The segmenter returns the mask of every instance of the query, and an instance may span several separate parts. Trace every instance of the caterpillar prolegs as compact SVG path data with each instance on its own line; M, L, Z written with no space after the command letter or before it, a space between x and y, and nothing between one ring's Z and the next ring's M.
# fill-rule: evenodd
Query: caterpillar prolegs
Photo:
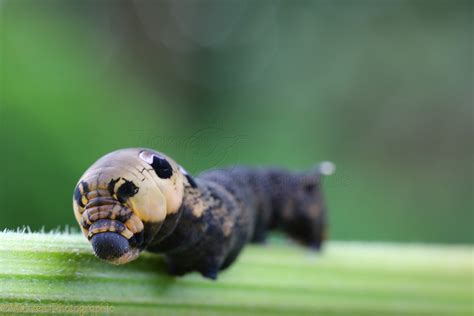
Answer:
M194 178L173 160L162 153L142 148L130 148L112 152L99 159L81 177L74 191L73 203L75 216L84 234L89 240L97 257L115 264L124 264L137 258L142 251L160 252L164 254L171 274L182 275L191 271L198 271L205 277L216 279L219 271L226 268L235 260L247 242L264 242L270 229L280 229L304 245L319 249L326 236L327 230L326 209L321 190L321 177L333 173L334 165L328 162L323 162L307 172L298 173L276 168L260 168L238 167L210 170Z

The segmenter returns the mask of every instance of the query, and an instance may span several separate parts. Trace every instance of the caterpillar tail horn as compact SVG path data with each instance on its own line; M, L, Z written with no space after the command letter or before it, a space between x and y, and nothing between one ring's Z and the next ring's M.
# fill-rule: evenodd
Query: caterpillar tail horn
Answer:
M318 170L321 175L329 176L330 175L334 174L336 170L336 167L334 163L329 161L323 161L325 162L321 162L317 167Z

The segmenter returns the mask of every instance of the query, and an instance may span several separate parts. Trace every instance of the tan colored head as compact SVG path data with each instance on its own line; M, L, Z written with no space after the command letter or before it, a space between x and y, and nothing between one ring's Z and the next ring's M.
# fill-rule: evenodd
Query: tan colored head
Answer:
M102 259L117 264L122 264L136 259L141 251L150 243L157 234L166 218L175 214L180 210L183 198L185 175L179 165L171 159L163 154L149 149L134 148L115 151L104 156L94 163L83 175L76 186L73 199L74 214L84 234L91 241L95 254Z

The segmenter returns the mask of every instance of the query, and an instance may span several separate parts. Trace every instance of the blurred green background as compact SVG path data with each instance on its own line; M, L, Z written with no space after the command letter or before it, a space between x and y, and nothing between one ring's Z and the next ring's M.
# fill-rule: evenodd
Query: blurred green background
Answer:
M338 169L335 175L326 179L326 193L330 210L331 238L338 240L379 240L454 243L473 243L473 44L473 5L471 1L187 1L4 1L0 2L0 177L0 229L28 225L34 229L50 229L67 224L75 226L71 204L74 185L86 168L103 154L118 148L145 146L165 152L194 174L209 168L236 164L259 165L277 165L293 169L304 169L321 160L333 160Z

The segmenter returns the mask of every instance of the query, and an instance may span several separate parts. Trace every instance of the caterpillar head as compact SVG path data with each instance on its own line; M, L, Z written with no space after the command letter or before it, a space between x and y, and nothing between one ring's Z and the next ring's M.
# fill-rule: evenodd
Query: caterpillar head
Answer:
M104 156L97 161L83 174L75 188L73 199L74 215L84 234L90 241L97 257L115 264L122 264L136 259L140 253L144 249L159 235L165 221L178 218L183 198L185 175L180 167L173 160L166 156L150 149L132 148L115 151Z

